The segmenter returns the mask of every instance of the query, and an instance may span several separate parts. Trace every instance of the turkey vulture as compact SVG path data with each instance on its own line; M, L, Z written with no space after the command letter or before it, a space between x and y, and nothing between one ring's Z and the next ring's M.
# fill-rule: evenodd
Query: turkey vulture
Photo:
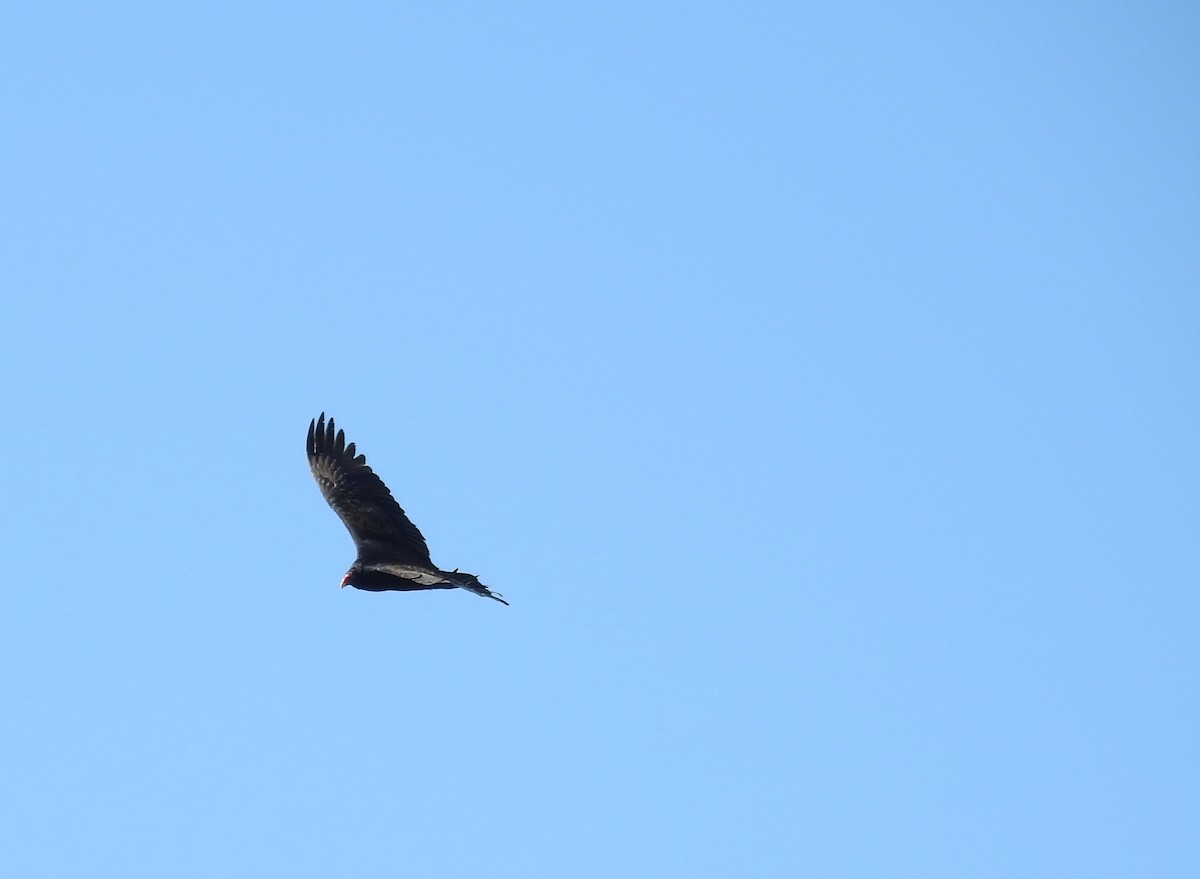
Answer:
M492 591L472 574L440 570L432 563L425 539L398 504L382 481L367 464L364 455L356 455L355 444L345 444L344 431L335 429L333 418L326 421L324 413L310 423L307 438L307 455L311 470L324 497L349 530L357 549L357 558L340 583L369 591L405 591L460 588L508 604L501 595Z

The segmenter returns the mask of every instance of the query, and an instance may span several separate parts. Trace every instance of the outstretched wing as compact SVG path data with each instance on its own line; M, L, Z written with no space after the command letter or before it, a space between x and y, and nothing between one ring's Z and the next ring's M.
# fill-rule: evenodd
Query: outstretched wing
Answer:
M355 542L360 559L378 559L433 567L425 540L395 500L384 483L366 463L364 455L356 455L355 444L345 444L344 432L336 429L332 417L326 422L323 412L320 417L310 423L307 439L307 455L311 470L325 499L342 520Z

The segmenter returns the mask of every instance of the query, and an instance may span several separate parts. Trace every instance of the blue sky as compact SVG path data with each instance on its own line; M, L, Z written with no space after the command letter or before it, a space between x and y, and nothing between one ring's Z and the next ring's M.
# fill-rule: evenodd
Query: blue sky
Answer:
M8 436L0 652L0 871L11 876L875 877L1195 876L1199 863L1200 404L1200 14L1188 3L794 4L20 4L1 11L0 367ZM335 416L424 532L438 564L474 572L513 602L510 608L460 592L379 595L337 588L353 545L310 479L302 451L308 420L322 410Z

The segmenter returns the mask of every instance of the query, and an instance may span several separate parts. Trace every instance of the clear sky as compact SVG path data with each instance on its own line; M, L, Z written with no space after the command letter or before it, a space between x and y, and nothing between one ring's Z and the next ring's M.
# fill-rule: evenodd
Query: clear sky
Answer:
M0 874L17 877L1195 877L1200 870L1200 9L1193 3L64 3L8 4L0 13L0 392L7 423L0 630ZM334 415L426 535L437 564L476 573L512 607L456 591L382 595L337 588L354 548L306 470L304 432L321 410Z

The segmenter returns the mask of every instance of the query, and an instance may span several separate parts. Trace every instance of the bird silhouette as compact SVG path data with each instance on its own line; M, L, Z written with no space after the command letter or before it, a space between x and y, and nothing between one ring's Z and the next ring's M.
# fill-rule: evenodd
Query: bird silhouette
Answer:
M369 591L407 591L460 588L508 604L503 597L480 582L475 574L442 570L433 565L424 536L410 520L381 479L367 464L364 455L356 454L355 443L346 444L344 432L323 414L310 422L307 438L307 456L312 473L325 499L341 519L353 538L357 551L356 559L341 581L341 585Z

